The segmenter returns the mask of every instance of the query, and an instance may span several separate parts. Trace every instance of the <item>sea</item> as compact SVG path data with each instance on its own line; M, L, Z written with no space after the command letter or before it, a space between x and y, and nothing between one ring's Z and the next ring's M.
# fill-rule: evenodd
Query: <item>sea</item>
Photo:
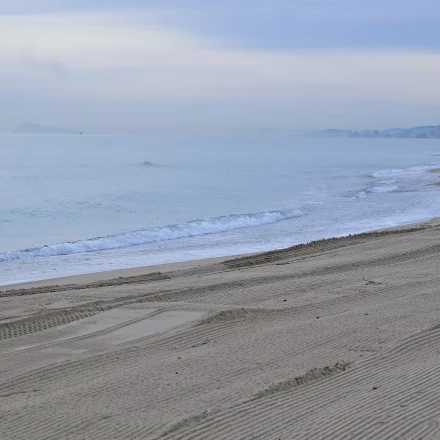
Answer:
M0 285L54 278L72 275L269 250L329 237L340 236L427 220L440 215L440 174L428 171L440 167L440 139L385 139L292 137L275 138L187 138L167 140L142 136L68 135L17 135L0 135Z

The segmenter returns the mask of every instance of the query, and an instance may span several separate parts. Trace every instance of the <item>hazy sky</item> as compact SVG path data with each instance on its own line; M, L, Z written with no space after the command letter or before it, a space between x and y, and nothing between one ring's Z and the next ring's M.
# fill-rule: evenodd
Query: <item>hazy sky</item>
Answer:
M334 127L363 129L440 123L440 2L435 0L201 0L0 0L0 131L10 131L19 123L25 121L72 127L90 132L146 132L173 128L177 130L230 130L266 127L305 129Z

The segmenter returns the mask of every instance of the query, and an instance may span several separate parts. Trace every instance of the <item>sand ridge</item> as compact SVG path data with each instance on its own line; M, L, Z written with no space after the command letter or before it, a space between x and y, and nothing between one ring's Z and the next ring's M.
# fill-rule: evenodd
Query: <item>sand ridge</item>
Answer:
M125 277L108 274L103 282L77 277L65 284L1 289L0 304L0 439L10 439L360 439L440 439L440 288L440 222L436 220L418 225L310 243L268 253L164 267Z

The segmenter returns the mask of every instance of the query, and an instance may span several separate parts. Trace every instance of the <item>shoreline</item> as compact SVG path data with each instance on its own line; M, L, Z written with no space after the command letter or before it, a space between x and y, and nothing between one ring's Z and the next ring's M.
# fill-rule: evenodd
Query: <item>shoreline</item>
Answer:
M180 440L200 438L208 440L253 439L370 438L385 440L393 438L437 438L440 433L440 315L440 217L431 221L309 243L268 252L160 266L123 274L114 272L96 275L100 282L85 276L74 277L77 284L42 285L0 292L0 406L2 439L33 438L56 440L62 438Z
M298 248L314 246L318 243L324 243L337 240L341 240L354 239L358 237L373 237L378 234L384 234L399 233L427 227L435 224L440 221L440 217L435 217L428 220L414 223L408 223L393 227L376 229L364 232L336 237L324 238L305 243L301 243L283 248L279 248L267 251L239 254L167 263L110 270L79 274L33 281L0 285L0 292L22 289L30 289L48 286L53 286L78 285L90 283L97 283L101 281L109 281L124 278L136 277L156 272L167 273L191 271L197 269L203 272L203 268L208 268L212 265L221 264L227 261L242 258L256 257L263 260L272 255L282 254Z
M440 217L431 221L309 243L267 252L167 265L121 273L95 274L99 281L86 276L74 277L76 284L42 285L0 292L0 431L4 440L22 438L56 439L91 439L210 440L259 439L371 438L383 440L402 438L437 438L440 433L440 314Z

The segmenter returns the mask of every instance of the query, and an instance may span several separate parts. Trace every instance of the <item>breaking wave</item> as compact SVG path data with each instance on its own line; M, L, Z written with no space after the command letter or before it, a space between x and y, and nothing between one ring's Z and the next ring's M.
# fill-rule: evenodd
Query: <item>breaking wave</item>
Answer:
M412 191L417 184L421 174L427 171L437 169L439 165L433 164L428 165L417 165L404 168L382 169L369 174L367 175L371 178L377 179L373 185L357 193L353 198L356 199L363 199L367 198L369 194L378 194L396 192L403 192Z
M379 185L371 187L372 188L365 189L357 193L353 198L358 199L364 199L368 197L368 194L378 194L394 192L399 191L399 186L397 185L383 184L385 185Z
M383 177L394 176L401 174L405 174L410 173L427 171L431 169L435 169L439 166L435 164L430 164L432 165L411 166L407 168L384 169L369 174L370 177L377 178Z
M236 214L205 219L200 219L168 226L134 231L122 234L72 242L68 242L22 250L0 253L0 262L13 260L76 254L106 250L177 239L211 234L275 223L285 220L306 215L302 210L295 210L275 211L247 214Z
M403 169L385 169L383 170L379 170L368 175L371 177L378 178L382 177L391 176L398 174L404 173L407 170Z

